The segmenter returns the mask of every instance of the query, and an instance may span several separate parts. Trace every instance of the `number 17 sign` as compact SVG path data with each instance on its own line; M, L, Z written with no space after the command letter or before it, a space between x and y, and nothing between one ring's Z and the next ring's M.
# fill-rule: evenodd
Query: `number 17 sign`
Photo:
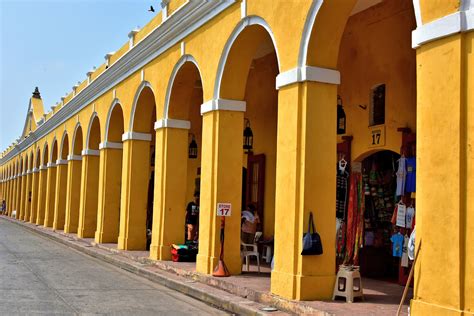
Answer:
M231 203L217 203L217 216L231 216L231 211L232 207Z

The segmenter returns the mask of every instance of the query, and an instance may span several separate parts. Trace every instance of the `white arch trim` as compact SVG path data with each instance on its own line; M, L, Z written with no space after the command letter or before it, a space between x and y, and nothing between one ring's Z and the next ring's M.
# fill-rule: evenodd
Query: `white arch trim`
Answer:
M192 55L186 54L188 55L183 55L178 61L174 67L169 81L165 97L165 102L163 116L164 120L169 118L169 103L173 86L174 85L174 81L179 71L183 65L187 62L191 62L195 65L198 70L201 81L202 81L202 78L201 71L195 59ZM203 87L204 87L204 83L202 82Z
M263 27L267 32L271 38L276 53L278 65L279 73L281 69L280 64L280 60L278 51L278 47L273 33L270 27L266 21L262 18L258 16L247 16L240 21L234 29L230 36L225 45L219 61L214 89L213 95L215 100L220 99L220 89L225 66L227 62L228 56L233 45L235 41L243 30L247 27L253 25L259 25Z
M312 3L306 19L304 27L300 44L300 49L298 57L298 68L304 67L307 63L307 56L311 35L317 15L324 1L325 0L314 0Z
M138 88L136 93L134 97L131 115L130 118L129 129L132 133L133 131L134 117L135 115L137 104L139 98L143 90L146 87L150 88L154 95L155 95L155 93L153 89L151 84L147 81L142 81Z
M98 116L97 112L94 111L91 116L89 122L86 138L85 148L88 149L89 149L89 144L91 129L94 119L97 118L98 120ZM100 120L99 123L100 125Z
M121 106L120 100L117 98L115 98L112 102L111 107L110 105L109 111L107 115L104 139L106 143L108 140L108 134L110 125L110 121L112 113L114 109L117 105L120 106Z

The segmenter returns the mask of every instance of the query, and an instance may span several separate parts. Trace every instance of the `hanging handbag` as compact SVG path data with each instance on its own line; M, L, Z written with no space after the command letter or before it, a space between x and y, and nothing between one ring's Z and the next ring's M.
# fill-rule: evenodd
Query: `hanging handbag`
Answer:
M304 234L303 239L303 249L301 253L301 255L319 255L323 254L323 251L322 244L320 236L316 231L314 227L313 216L312 212L310 212L309 220L308 225L308 230L306 234Z

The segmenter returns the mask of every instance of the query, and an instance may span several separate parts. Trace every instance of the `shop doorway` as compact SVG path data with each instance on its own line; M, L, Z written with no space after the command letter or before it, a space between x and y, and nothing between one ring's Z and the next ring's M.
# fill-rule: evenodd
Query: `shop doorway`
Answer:
M264 215L265 182L265 154L260 154L254 155L250 153L247 158L247 167L243 177L245 180L245 189L242 193L245 202L241 205L246 205L250 204L254 206L260 219L260 222L257 226L257 231L263 231L263 223L265 222Z
M399 232L398 228L392 224L392 219L397 201L396 190L397 183L396 179L396 167L399 163L400 155L396 153L388 151L382 151L371 155L362 161L362 177L364 192L364 233L363 246L360 250L359 262L362 276L393 281L398 281L398 268L401 258L393 255L391 238Z

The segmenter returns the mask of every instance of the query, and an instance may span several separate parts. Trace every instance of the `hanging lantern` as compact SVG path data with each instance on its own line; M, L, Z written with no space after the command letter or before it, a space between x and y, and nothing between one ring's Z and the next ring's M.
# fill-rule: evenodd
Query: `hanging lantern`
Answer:
M253 146L253 133L250 127L250 122L249 120L245 118L245 128L243 134L243 149L248 153L252 152Z
M342 102L342 98L338 95L337 98L337 134L345 134L346 132L346 116L345 112L343 108Z
M188 157L191 159L196 159L198 156L198 148L197 144L195 140L195 135L191 133L192 139L189 145L188 152Z

